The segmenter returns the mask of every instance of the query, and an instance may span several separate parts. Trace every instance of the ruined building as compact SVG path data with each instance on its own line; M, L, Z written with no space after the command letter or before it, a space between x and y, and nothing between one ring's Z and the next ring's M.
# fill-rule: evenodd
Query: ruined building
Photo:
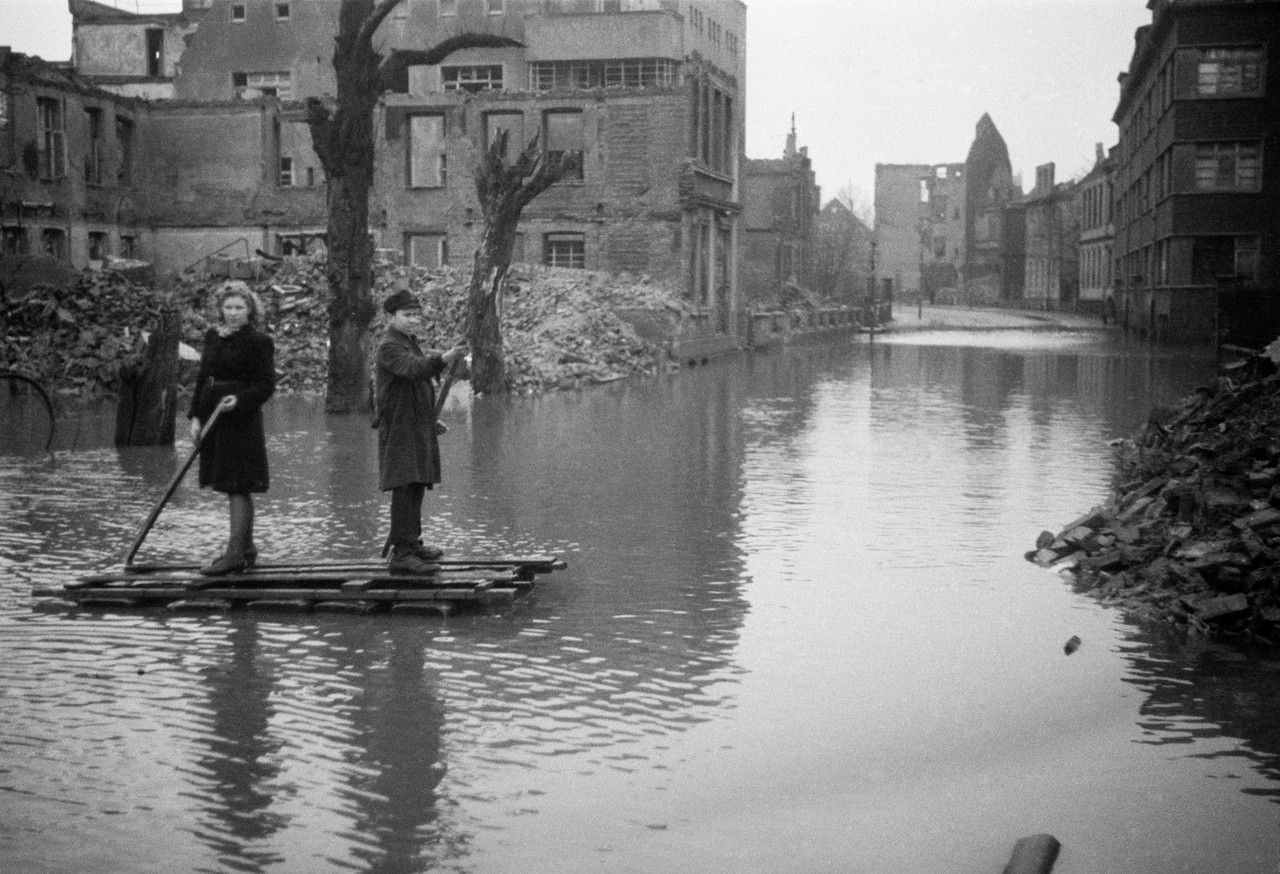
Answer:
M1006 296L1009 286L1002 281L1004 265L1002 246L1007 244L1009 230L1004 227L1007 206L1022 194L1014 184L1008 149L1002 137L988 114L984 114L976 125L975 136L965 162L964 236L963 275L965 299L971 303L991 304L1011 300Z
M1280 328L1277 288L1280 279L1280 121L1280 0L1151 0L1152 23L1137 29L1131 62L1120 78L1120 94L1113 120L1120 128L1115 171L1115 262L1119 317L1125 326L1169 342L1213 342L1219 322L1232 327L1267 322L1272 339Z
M921 295L929 301L953 301L959 293L961 264L965 246L964 231L965 169L960 163L930 165L876 164L875 201L876 275L880 283L889 280L898 300L914 300Z
M771 309L785 303L785 287L814 289L813 263L816 221L820 202L820 192L806 147L797 148L794 118L780 159L747 159L742 168L743 236L741 251L744 301L748 307Z
M13 287L21 280L51 281L59 266L83 268L110 255L133 256L140 251L142 238L147 234L147 214L139 184L139 150L150 110L145 102L104 91L68 69L0 47L0 221L3 237L0 282ZM34 268L40 275L27 275Z
M927 165L876 164L876 208L877 276L882 281L888 279L905 299L913 299L919 294L931 302L994 302L1002 298L1003 265L1000 243L1005 233L1002 216L1005 206L1020 194L1013 182L1007 147L989 116L984 114L977 124L974 139L965 162Z
M682 286L698 308L707 348L733 345L739 311L740 166L745 96L745 4L731 0L403 0L374 39L399 75L378 106L375 183L370 205L375 242L415 264L467 261L481 229L472 173L480 152L505 130L512 150L537 135L544 149L578 155L579 173L540 196L523 214L516 258L551 265L644 273ZM154 229L146 255L174 270L217 250L240 246L277 254L308 247L323 231L323 177L311 148L301 100L335 92L331 59L339 0L186 0L180 17L109 15L87 0L70 0L76 19L76 63L112 87L137 87L95 53L107 45L142 45L141 61L172 97L153 106L148 137ZM484 35L490 47L457 49L427 64L427 52L454 37ZM163 45L158 60L147 46Z

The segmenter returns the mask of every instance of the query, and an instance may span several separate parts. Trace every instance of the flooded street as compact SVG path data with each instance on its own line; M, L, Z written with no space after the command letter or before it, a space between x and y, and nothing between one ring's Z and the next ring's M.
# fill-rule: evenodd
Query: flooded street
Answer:
M1114 467L1105 441L1130 433L1154 403L1178 399L1214 373L1212 358L1129 345L1098 333L948 332L901 334L741 356L652 381L476 405L453 415L442 443L445 482L424 502L429 534L454 554L557 553L569 562L513 607L487 614L440 617L95 612L33 602L29 592L119 562L142 520L186 456L189 447L115 450L110 411L67 414L46 455L40 410L17 405L0 430L0 871L40 872L644 872L997 874L1021 836L1048 831L1064 844L1055 873L1276 872L1280 856L1280 666L1136 627L1023 558L1042 529L1056 530L1106 498ZM327 417L312 399L285 396L266 407L273 488L257 506L263 560L373 555L385 535L386 499L377 490L375 436L365 417ZM226 537L223 499L195 489L192 475L160 518L139 559L212 558ZM1068 658L1062 644L1074 634L1084 643Z

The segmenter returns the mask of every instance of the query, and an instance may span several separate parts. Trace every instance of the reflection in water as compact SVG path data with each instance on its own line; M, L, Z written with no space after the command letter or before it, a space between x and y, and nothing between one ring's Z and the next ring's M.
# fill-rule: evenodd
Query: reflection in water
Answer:
M1116 826L1097 797L1132 803L1123 784L1048 791L1018 789L995 776L1006 761L1055 774L1122 766L1133 749L1178 740L1208 771L1144 762L1161 791L1199 791L1207 776L1234 775L1241 792L1275 798L1280 747L1274 736L1273 667L1202 654L1120 627L1020 559L1039 527L1058 525L1103 494L1111 474L1103 444L1140 423L1150 402L1177 398L1210 373L1212 363L1111 348L1088 339L971 344L919 335L757 354L651 381L541 397L477 401L443 437L444 481L424 505L426 534L455 553L559 552L571 564L505 613L447 617L241 614L193 617L31 608L29 589L115 562L188 449L115 450L92 414L82 414L76 451L0 455L0 681L8 717L0 726L0 867L26 871L325 870L411 871L618 870L772 870L900 870L905 846L919 871L992 870L1010 838L1060 822L1079 863L1131 828L1170 838L1156 817ZM387 514L367 418L327 416L315 400L277 397L266 410L274 487L258 508L264 559L372 556L382 542ZM144 547L143 560L212 555L223 539L222 505L189 483L176 494ZM1082 722L1116 728L1075 752L1071 707ZM948 836L919 849L919 818L950 822ZM1086 641L1064 668L1058 637L1068 625ZM1119 677L1143 692L1142 712L1126 713ZM1126 870L1176 870L1165 850L1151 849L1151 867ZM1226 841L1198 834L1208 852L1232 852ZM0 431L0 449L22 449L21 439Z

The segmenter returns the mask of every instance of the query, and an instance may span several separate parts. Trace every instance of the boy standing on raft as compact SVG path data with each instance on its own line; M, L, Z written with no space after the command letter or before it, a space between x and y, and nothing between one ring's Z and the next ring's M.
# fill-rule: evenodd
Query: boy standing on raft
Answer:
M421 543L421 513L424 494L442 479L437 433L435 380L450 364L466 355L469 349L463 344L441 354L433 351L424 354L417 341L422 312L421 305L408 290L399 290L388 297L382 306L387 315L387 328L375 355L376 409L374 424L378 431L378 455L381 490L391 491L390 530L382 554L389 557L388 566L391 573L426 574L436 570L431 563L443 555L441 548Z

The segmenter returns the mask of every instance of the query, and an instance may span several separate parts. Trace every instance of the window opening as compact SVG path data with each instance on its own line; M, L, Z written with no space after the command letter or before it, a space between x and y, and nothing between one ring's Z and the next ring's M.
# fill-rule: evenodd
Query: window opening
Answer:
M407 234L405 250L407 265L434 269L448 264L448 252L447 237L442 234Z
M1255 190L1259 187L1261 148L1257 143L1204 143L1196 145L1195 170L1195 182L1197 190Z
M546 266L582 269L585 264L585 246L584 235L580 233L549 233L544 236L544 256L543 261Z
M583 126L582 113L578 111L545 111L544 117L543 143L549 159L553 160L563 156L574 161L574 168L565 179L584 179L583 156Z
M163 29L149 29L145 31L147 60L147 76L153 78L164 76L163 67Z
M37 145L39 178L46 180L65 178L66 159L65 148L65 120L62 100L51 98L37 98L38 129Z
M282 187L292 187L294 184L294 162L292 157L286 156L280 157L279 176L279 185Z
M471 93L489 90L503 90L503 65L466 65L441 67L441 83L444 91L465 91Z
M415 115L409 117L408 184L409 188L444 187L447 180L447 162L445 134L445 119L443 115Z
M289 20L291 11L289 3L275 3L275 16L277 21L285 21Z
M246 5L242 3L234 3L230 5L230 20L233 22L244 22L246 19Z
M85 108L89 128L87 148L85 159L84 174L86 183L96 185L102 182L102 169L104 150L102 145L103 129L103 114L101 109L95 108Z

